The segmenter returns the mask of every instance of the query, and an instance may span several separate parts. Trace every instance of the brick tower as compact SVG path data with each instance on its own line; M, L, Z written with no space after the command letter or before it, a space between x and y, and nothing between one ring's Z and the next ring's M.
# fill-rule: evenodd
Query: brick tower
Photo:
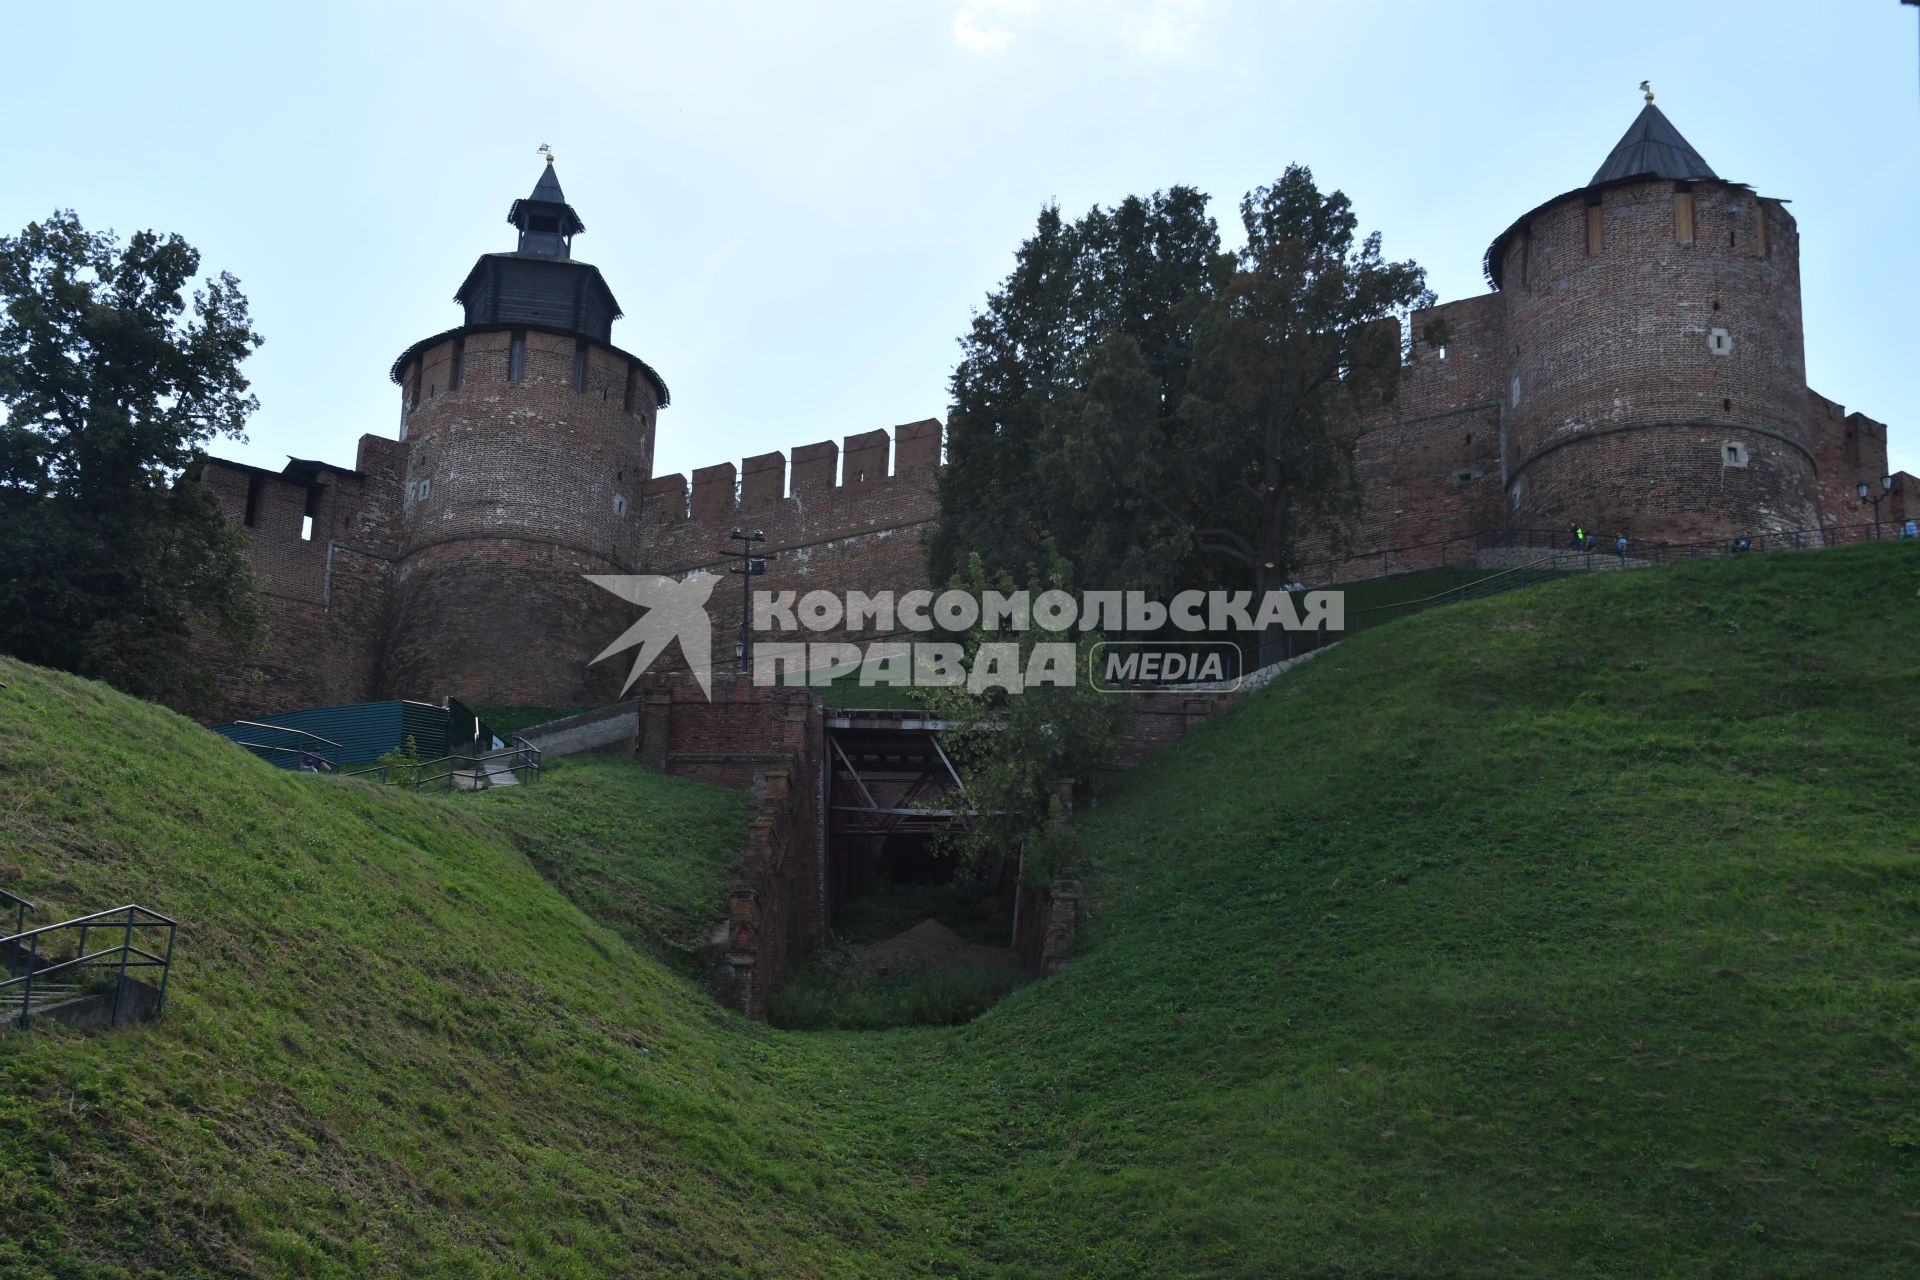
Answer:
M507 218L519 231L515 250L481 256L455 296L466 312L463 325L413 344L393 363L392 378L403 389L400 437L405 454L390 630L379 684L386 696L539 706L575 706L607 701L618 688L621 673L587 664L622 625L619 603L580 575L632 573L630 524L651 469L656 416L668 403L667 386L647 363L611 344L611 326L622 312L598 269L571 257L572 242L585 226L563 195L550 158L529 198L514 201Z
M1647 541L1685 541L1734 533L1818 528L1821 506L1808 419L1796 224L1780 202L1718 177L1655 105L1650 91L1642 112L1588 184L1526 213L1494 241L1485 258L1487 277L1504 301L1507 489L1514 527L1560 529L1576 519L1609 541L1617 531Z

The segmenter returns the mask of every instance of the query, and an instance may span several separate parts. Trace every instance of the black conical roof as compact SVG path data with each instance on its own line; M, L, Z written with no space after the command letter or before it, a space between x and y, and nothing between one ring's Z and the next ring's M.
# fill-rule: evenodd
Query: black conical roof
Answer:
M556 170L552 164L546 164L529 198L535 202L543 201L564 204L565 199L558 181Z
M1715 179L1717 175L1656 106L1649 101L1589 182L1593 186L1644 176L1683 181Z
M544 168L530 196L523 200L515 200L510 209L507 221L526 230L524 217L531 216L537 207L543 206L560 218L562 226L561 234L571 236L585 231L584 223L570 204L566 202L553 165L550 161Z

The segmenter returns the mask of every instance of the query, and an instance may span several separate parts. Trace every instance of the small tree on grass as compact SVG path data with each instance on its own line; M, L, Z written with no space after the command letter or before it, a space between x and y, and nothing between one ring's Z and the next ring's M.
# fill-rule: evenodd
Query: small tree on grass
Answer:
M967 793L943 798L942 806L976 809L967 833L944 838L967 865L978 867L997 858L1015 859L1024 852L1028 879L1042 880L1065 854L1053 829L1060 779L1087 780L1112 767L1133 710L1127 698L1095 689L1086 675L1098 633L1062 634L1033 627L1023 631L991 632L978 625L958 640L966 654L966 669L975 674L974 685L916 686L915 696L933 717L954 725L941 736L960 765ZM982 663L993 663L1012 680L1035 669L1037 645L1066 644L1071 655L1053 671L1073 682L1042 684L1013 691L1000 687L978 687ZM1017 588L1010 574L989 575L977 555L966 558L966 575L952 585L982 598L989 589L1010 596ZM1056 556L1046 575L1027 584L1030 593L1068 589L1069 577L1065 563Z

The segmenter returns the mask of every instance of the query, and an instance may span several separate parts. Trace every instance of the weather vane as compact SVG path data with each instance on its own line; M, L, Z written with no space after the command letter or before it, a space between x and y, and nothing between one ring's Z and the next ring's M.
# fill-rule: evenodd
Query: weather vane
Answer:
M1646 104L1652 104L1654 100L1654 94L1650 86L1650 81L1642 79L1638 87L1643 91Z
M538 153L545 156L546 162L549 166L553 165L555 160L555 155L550 145L543 143L537 149ZM1642 87L1645 88L1644 81Z

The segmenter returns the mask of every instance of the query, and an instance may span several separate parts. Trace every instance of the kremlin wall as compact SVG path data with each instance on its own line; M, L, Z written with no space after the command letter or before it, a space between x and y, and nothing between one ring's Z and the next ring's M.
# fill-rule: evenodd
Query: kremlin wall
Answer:
M255 676L229 672L221 718L388 698L564 708L604 704L617 698L631 659L590 660L632 621L634 610L581 575L723 572L733 526L765 531L766 590L903 591L926 586L921 536L933 519L942 427L933 418L699 468L690 479L651 472L668 385L644 360L612 344L619 305L597 269L572 257L573 238L585 230L549 163L529 197L512 204L516 249L482 256L459 289L463 324L408 348L390 370L402 399L398 436L363 435L352 465L293 459L279 472L208 458L197 473L250 535L272 631ZM1356 447L1365 508L1352 528L1307 545L1296 575L1312 585L1463 562L1499 539L1554 540L1577 520L1609 546L1622 533L1638 548L1801 530L1810 540L1872 519L1855 486L1887 474L1887 427L1806 387L1797 226L1781 201L1717 176L1651 101L1590 181L1521 215L1495 237L1483 263L1491 292L1412 316L1447 320L1445 346L1415 352L1390 415L1365 425ZM716 671L730 670L740 605L730 578L711 597ZM1880 514L1896 522L1920 515L1917 480L1902 472Z

